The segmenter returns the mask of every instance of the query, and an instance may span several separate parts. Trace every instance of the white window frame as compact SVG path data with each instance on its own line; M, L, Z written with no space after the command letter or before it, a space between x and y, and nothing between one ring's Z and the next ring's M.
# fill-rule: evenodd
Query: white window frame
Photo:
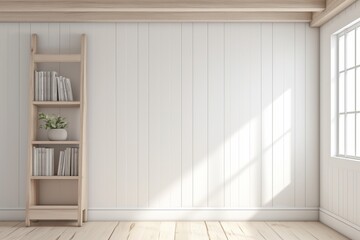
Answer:
M360 92L358 96L356 90L357 84L357 69L360 68L360 61L357 63L357 49L359 46L357 46L357 31L360 31L360 22L358 22L340 32L336 35L336 87L337 91L336 92L336 115L337 119L336 128L336 154L338 157L347 158L358 160L360 160L360 153L357 153L357 138L356 134L357 128L357 120L357 114L360 114L360 109L358 112L357 109L356 102L358 97L360 97ZM346 90L347 76L347 72L354 69L355 85L355 111L348 112L346 108ZM349 114L355 114L355 156L347 155L347 149L346 138L347 138L346 134L347 116ZM347 49L347 33L352 32L350 31L355 30L355 63L353 67L349 68L346 67ZM342 113L339 112L339 81L341 73L344 73L344 112ZM341 115L344 115L344 154L339 154L339 146L340 148L339 141L340 137L339 136L339 120ZM344 68L341 72L339 66L339 41L341 36L344 36Z

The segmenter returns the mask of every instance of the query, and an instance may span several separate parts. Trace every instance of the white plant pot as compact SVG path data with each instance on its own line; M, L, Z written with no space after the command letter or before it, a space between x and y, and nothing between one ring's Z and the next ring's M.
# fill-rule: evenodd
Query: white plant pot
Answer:
M67 133L66 129L50 129L48 132L48 139L51 141L65 141L67 138Z

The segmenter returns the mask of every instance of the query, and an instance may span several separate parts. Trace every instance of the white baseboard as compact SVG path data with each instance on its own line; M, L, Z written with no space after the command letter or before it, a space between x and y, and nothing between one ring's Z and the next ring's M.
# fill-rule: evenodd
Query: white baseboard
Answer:
M351 239L358 240L360 240L360 226L354 224L324 209L320 208L319 212L320 222L321 222L330 227L334 229L340 233Z
M157 220L168 220L172 221L187 220L243 220L247 220L268 221L273 220L278 221L287 220L291 221L300 220L319 220L318 208L304 208L302 209L169 209L136 209L132 210L126 209L93 209L89 211L89 219L94 220L142 220L146 221Z
M23 209L0 209L0 221L11 221L24 220L25 218L25 210Z
M249 209L201 209L195 208L197 209L89 209L89 220L93 221L124 220L132 221L171 220L175 221L180 220L226 220L243 221L247 220L260 221L317 221L319 218L319 213L318 208L279 208L273 209L269 208ZM24 220L24 209L0 209L0 220Z

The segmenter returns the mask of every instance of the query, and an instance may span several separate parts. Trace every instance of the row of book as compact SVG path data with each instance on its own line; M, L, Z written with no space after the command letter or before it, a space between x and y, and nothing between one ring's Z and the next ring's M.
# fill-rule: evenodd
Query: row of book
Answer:
M35 71L35 82L34 87L35 95L35 101L73 101L73 95L72 90L71 83L70 79L62 76L58 76L58 73L55 71L49 72L51 71Z
M60 176L78 176L78 159L79 157L78 148L66 148L66 150L64 151L60 151L58 168L57 175Z
M54 149L52 148L38 148L34 147L33 150L33 175L36 176L53 176L54 174Z
M33 147L33 176L55 176L54 168L55 170L54 159L54 148L41 148ZM60 151L57 172L57 176L78 176L78 161L79 155L78 148L67 148L63 151Z

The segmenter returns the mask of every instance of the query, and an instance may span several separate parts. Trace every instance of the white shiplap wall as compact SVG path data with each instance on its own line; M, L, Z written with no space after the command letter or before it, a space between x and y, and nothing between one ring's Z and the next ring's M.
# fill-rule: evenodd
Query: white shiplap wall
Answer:
M319 204L319 117L318 30L303 23L155 23L58 24L0 24L0 153L0 209L20 209L24 207L27 122L28 66L30 33L39 34L39 49L43 52L66 53L79 51L79 33L88 34L88 107L89 209L241 209L282 208L291 209L316 208ZM76 75L73 68L60 63L56 68L65 74Z
M360 2L357 1L322 27L320 36L321 40L320 50L321 52L321 117L321 153L321 203L320 220L346 235L352 239L360 239L360 161L339 158L335 156L336 143L336 120L335 108L336 104L336 78L333 73L336 69L333 64L336 59L336 48L335 33L355 21L359 21L360 15Z

